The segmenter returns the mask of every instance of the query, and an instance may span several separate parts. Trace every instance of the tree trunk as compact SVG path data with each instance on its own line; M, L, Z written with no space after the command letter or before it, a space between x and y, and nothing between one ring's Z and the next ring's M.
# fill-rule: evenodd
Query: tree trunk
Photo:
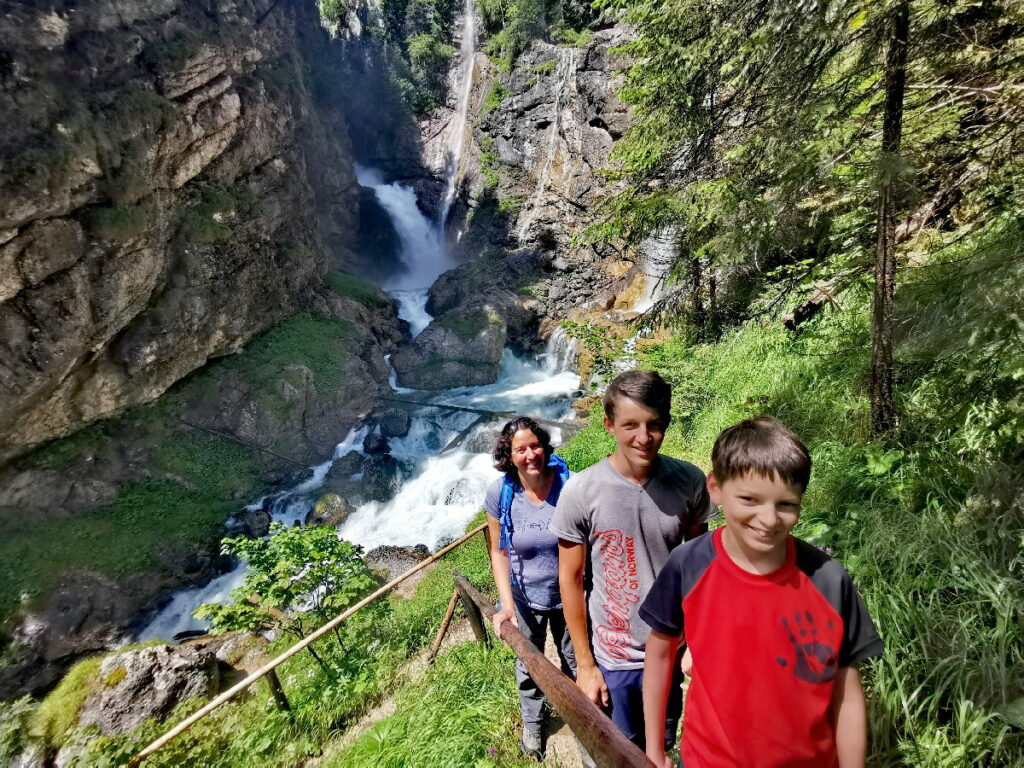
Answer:
M906 66L909 29L909 2L904 0L896 5L892 19L884 73L885 98L881 152L879 160L879 182L878 220L874 264L874 291L872 313L872 346L870 391L873 433L878 436L888 433L897 425L893 396L893 308L896 270L895 253L896 208L895 201L902 127L903 105L906 82Z

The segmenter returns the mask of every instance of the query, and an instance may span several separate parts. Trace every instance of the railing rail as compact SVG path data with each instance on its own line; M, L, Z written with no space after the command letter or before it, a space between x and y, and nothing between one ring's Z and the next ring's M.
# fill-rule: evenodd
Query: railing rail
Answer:
M641 768L655 768L644 752L631 742L596 705L510 622L501 624L500 638L507 643L526 667L533 679L600 768L618 768L633 766ZM494 607L462 574L455 572L455 584L459 594L470 599L481 613L490 619L496 611Z
M232 699L262 678L274 672L278 666L334 629L361 609L389 592L400 583L422 569L435 562L444 555L488 528L485 523L468 532L462 537L389 582L347 610L304 638L215 698L136 754L127 765L137 765L195 724Z

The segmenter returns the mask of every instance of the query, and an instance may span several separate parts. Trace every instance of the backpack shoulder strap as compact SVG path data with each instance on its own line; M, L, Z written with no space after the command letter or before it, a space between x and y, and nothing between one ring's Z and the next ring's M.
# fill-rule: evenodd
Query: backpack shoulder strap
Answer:
M515 483L506 476L503 476L502 481L499 499L499 519L500 527L499 550L509 550L511 543L512 528L511 509L515 488Z

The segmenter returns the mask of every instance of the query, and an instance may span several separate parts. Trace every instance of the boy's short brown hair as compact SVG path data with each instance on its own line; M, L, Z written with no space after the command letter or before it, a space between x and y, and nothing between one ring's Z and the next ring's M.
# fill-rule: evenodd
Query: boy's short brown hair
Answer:
M809 480L812 462L807 448L795 434L777 419L761 416L740 422L724 430L717 439L712 452L712 472L719 483L750 473L769 478L777 477L791 485L796 485L805 491Z
M633 370L621 374L610 382L603 397L605 416L614 423L615 402L621 398L628 398L656 412L667 426L671 419L671 386L656 371L640 370Z

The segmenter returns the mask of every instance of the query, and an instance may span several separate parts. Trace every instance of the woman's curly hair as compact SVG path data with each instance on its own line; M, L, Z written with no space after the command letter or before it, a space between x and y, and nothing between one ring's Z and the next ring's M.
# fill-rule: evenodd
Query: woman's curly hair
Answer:
M522 416L509 421L501 430L492 453L495 468L503 472L510 480L518 480L518 471L511 459L511 446L514 435L518 432L524 430L532 431L544 449L545 463L549 460L553 452L549 433L532 418Z

